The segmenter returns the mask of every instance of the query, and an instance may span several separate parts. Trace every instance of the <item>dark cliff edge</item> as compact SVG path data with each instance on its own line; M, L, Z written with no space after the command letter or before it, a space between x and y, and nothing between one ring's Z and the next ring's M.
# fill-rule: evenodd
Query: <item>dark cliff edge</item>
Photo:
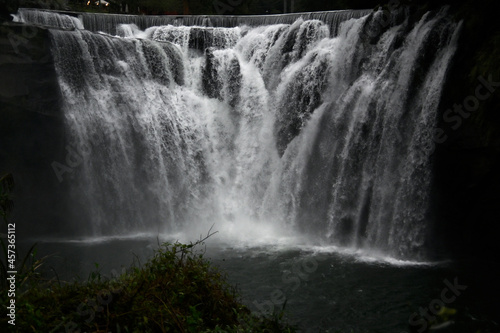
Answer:
M50 41L48 30L41 27L9 23L5 23L0 28L0 120L0 173L11 172L15 178L16 188L13 194L15 203L14 218L22 238L25 232L31 236L44 229L43 224L51 223L52 231L57 234L63 214L61 210L64 205L61 194L63 189L52 169L51 163L63 157L64 143L63 122L60 105L60 92L52 57L50 51Z
M441 240L445 248L457 258L466 262L479 260L499 263L500 244L497 240L500 220L500 33L500 23L496 17L500 8L500 4L492 1L474 2L469 1L451 8L457 20L463 20L464 24L459 44L444 92L438 116L438 126L436 130L435 171L434 211L436 212L437 240Z
M457 20L464 20L464 26L454 62L444 92L439 113L434 166L435 189L433 202L436 222L436 242L440 242L461 268L461 273L457 273L462 282L470 287L471 292L462 299L465 305L481 298L482 314L494 320L499 319L496 301L500 295L498 289L493 287L498 279L497 269L500 264L500 244L498 237L500 218L500 24L497 17L500 5L497 1L468 1L454 8L454 14Z

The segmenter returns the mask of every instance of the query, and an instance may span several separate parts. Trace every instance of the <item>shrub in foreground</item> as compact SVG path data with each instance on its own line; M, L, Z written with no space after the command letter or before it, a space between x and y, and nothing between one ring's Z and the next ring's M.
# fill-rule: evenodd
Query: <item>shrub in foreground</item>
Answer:
M282 315L275 314L268 318L257 317L239 302L234 288L227 283L224 277L203 258L203 253L194 249L200 242L190 244L168 243L161 245L152 258L141 267L132 267L125 273L112 279L105 278L98 271L90 274L88 280L84 282L62 283L56 280L46 281L34 268L40 265L40 260L35 260L32 252L33 261L27 262L34 269L26 269L18 290L16 304L16 327L7 324L7 316L2 316L0 323L2 327L11 326L12 331L23 332L194 332L290 332L294 330L281 322ZM3 289L1 297L3 305L7 302L7 294Z

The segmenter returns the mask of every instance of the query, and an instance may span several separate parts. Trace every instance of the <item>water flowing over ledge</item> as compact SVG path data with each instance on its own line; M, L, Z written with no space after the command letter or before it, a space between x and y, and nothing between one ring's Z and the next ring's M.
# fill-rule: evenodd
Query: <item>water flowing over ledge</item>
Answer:
M358 18L369 14L373 10L348 10L321 12L314 12L271 15L238 16L220 15L159 15L157 16L91 13L79 13L67 12L68 15L64 15L65 12L46 11L20 8L18 13L20 21L28 23L57 26L62 26L56 21L61 20L65 21L63 27L73 27L77 29L84 29L94 32L103 32L115 35L119 24L134 24L142 30L155 26L162 26L166 25L183 26L228 27L234 27L243 25L254 26L258 26L280 24L291 24L300 18L307 20L319 20L325 23L329 28L332 36L337 35L340 24L345 21L354 18ZM77 16L82 23L74 21ZM69 17L64 19L63 15Z
M398 258L425 258L431 248L432 220L429 208L432 174L433 135L441 93L461 28L442 10L425 14L417 23L400 15L388 25L383 12L339 12L320 14L333 19L361 17L347 20L338 25L312 17L281 16L254 20L255 27L239 26L254 17L227 18L229 27L217 27L226 24L225 18L203 22L205 17L183 18L182 24L210 24L216 27L188 26L154 21L159 17L133 17L134 25L117 20L124 15L80 14L86 29L103 30L123 37L113 37L84 30L64 31L57 29L51 31L52 49L64 102L64 111L69 146L82 157L71 184L72 216L68 218L77 230L97 237L138 232L174 233L180 231L200 235L213 224L227 238L236 242L246 239L260 240L299 235L311 244L330 245L376 252ZM30 22L46 24L50 20L35 17L60 15L52 12L20 11L20 17ZM382 27L376 34L370 27ZM151 26L145 32L138 28Z

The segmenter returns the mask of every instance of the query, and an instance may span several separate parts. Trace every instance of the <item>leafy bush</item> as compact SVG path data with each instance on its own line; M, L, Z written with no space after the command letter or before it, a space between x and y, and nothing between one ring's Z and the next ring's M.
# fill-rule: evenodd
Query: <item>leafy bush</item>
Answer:
M90 274L88 280L84 282L62 283L55 280L46 281L35 273L41 261L28 263L30 273L19 288L16 303L17 316L15 329L19 332L183 332L292 332L294 329L282 323L282 314L275 314L269 318L257 317L239 302L234 288L227 283L223 275L203 258L203 252L195 249L203 240L191 244L171 243L162 244L151 259L141 267L134 266L120 276L110 279L103 277L98 270ZM3 316L0 320L2 326L7 326L7 317ZM2 291L2 304L6 304L6 292Z

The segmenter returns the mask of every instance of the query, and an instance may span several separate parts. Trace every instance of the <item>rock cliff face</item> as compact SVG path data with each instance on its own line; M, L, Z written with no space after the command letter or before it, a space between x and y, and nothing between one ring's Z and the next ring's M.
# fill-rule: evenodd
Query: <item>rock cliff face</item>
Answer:
M46 29L33 26L11 24L0 27L0 43L2 50L0 61L0 75L5 79L0 82L0 96L1 102L15 109L22 109L49 116L56 116L59 112L59 97L57 80L50 51L50 40Z
M62 199L58 196L62 188L52 170L51 162L61 158L64 146L62 119L59 106L60 96L57 80L50 51L50 42L48 31L43 28L10 23L0 26L0 148L0 173L9 172L13 173L16 185L14 194L15 206L14 217L19 223L20 233L29 230L31 235L38 230L37 225L51 221L57 222L63 214L58 208L62 206ZM58 228L58 223L54 223L54 229Z
M439 135L436 140L434 179L436 184L435 201L439 232L450 250L461 257L485 258L487 260L496 260L500 246L497 240L500 209L498 202L500 195L500 95L500 23L496 17L500 4L487 1L470 5L465 4L457 9L457 17L464 20L464 29L447 85L445 87L438 121Z

